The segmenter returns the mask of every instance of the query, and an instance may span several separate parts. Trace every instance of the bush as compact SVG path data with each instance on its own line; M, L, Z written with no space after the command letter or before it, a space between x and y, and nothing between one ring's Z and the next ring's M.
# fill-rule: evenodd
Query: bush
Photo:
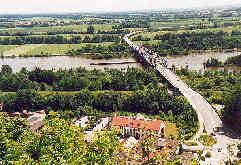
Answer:
M217 143L217 140L211 136L209 135L201 135L199 139L199 140L203 145L208 146L212 146Z

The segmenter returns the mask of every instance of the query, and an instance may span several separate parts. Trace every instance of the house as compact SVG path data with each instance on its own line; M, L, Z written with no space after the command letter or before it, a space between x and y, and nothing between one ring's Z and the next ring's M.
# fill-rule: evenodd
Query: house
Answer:
M140 139L144 135L147 133L149 133L157 137L159 137L164 138L165 134L165 124L164 122L160 120L156 120L146 119L141 115L139 114L135 117L117 116L116 115L113 117L110 125L115 128L118 128L122 130L122 133L124 137L134 136L136 139Z

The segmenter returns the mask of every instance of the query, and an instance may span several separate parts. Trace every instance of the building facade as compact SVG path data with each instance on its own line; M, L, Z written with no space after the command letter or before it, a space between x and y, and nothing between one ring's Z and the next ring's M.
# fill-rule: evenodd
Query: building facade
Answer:
M155 136L156 137L164 138L165 136L165 124L163 121L159 120L156 120L146 119L142 116L138 115L135 117L117 116L112 117L111 126L115 128L119 128L122 132L122 134L125 138L126 137L132 136L138 139L142 137L146 134L150 134Z

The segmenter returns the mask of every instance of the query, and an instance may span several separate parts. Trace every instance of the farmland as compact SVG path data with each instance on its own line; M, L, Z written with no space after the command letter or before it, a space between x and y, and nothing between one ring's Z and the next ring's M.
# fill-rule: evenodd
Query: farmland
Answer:
M87 29L89 25L67 25L65 26L60 26L46 27L42 27L24 28L10 28L5 31L9 32L10 34L13 33L28 33L33 32L37 33L42 34L49 32L69 31L71 31L83 32L87 31ZM112 30L112 26L115 24L106 24L102 25L96 24L97 25L92 25L95 29L96 31L103 30L101 31L105 30L108 31Z
M16 45L6 45L8 46L4 45L0 45L0 55L4 56L4 53L11 50L16 48L20 46Z
M54 55L58 54L62 55L66 55L67 53L68 52L73 49L80 49L85 46L88 45L99 45L97 44L50 44L30 44L28 45L18 45L20 46L12 45L1 45L0 48L0 52L2 56L33 56L50 55ZM107 46L113 43L105 43L101 45L106 46Z

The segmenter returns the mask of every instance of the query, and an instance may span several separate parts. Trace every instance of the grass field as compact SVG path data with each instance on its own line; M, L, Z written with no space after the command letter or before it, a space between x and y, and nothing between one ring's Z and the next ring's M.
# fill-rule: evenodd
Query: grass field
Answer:
M239 22L241 18L240 17L236 18L232 17L228 17L224 18L215 18L211 20L207 18L200 18L182 19L169 19L169 21L167 22L164 21L156 22L155 21L151 22L151 27L154 28L160 29L161 28L171 28L175 27L178 28L182 26L197 25L199 25L201 23L207 26L211 26L215 24L213 23L216 22L222 25L222 24L227 23L237 23Z
M33 44L17 46L15 45L0 45L0 54L3 56L29 56L48 55L54 55L58 54L62 55L66 55L67 52L73 49L80 49L85 46L88 45L99 45L96 43L85 43L81 44ZM111 42L107 42L105 43L99 43L103 46L104 45L108 45L112 44Z
M2 54L2 56L19 56L24 54L29 51L36 49L38 49L41 45L36 44L34 45L22 45L15 48L11 49L7 51L4 51Z
M175 123L165 122L166 127L165 128L166 138L169 138L172 134L175 138L176 140L178 137L178 128L177 128Z
M49 32L68 31L71 30L80 32L84 32L87 31L87 27L90 25L67 25L65 26L58 26L46 27L42 27L24 28L10 28L7 30L6 31L10 32L8 33L25 32L38 32L40 33ZM95 25L91 25L92 26L94 26L96 32L97 31L99 30L104 31L108 31L112 30L112 26L116 25L114 24L107 24L99 25L101 24L97 24Z
M20 46L16 45L0 45L0 55L2 55L3 57L4 53L5 52L6 52L16 48Z

